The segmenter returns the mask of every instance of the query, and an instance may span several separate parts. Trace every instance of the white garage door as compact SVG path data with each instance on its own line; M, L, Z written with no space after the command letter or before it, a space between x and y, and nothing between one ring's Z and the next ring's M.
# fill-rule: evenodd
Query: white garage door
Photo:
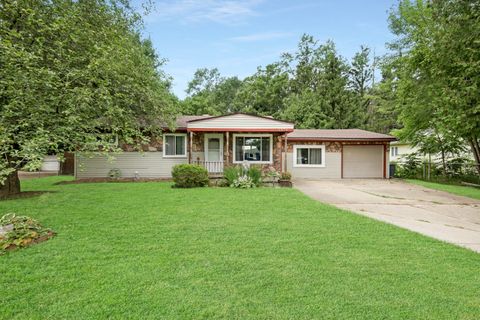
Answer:
M343 146L343 178L383 178L383 145L358 145L354 146Z

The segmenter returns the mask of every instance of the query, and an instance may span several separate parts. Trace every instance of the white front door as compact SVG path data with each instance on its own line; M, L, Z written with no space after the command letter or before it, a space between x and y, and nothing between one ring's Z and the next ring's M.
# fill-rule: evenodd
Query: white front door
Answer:
M205 166L210 173L223 173L223 134L205 134Z

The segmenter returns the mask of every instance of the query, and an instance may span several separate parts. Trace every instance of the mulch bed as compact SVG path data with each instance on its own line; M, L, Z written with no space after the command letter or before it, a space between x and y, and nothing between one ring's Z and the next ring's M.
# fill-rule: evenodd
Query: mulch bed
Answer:
M50 231L45 235L43 235L37 238L33 239L29 242L23 246L18 246L12 243L13 244L8 244L10 245L3 250L7 251L11 251L15 250L19 248L23 248L40 243L48 240L56 235L55 232L51 231Z

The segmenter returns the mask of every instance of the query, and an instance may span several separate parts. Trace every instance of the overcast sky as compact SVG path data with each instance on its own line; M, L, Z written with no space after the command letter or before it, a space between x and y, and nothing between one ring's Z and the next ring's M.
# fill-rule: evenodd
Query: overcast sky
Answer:
M334 40L341 55L349 59L362 44L369 45L379 55L386 53L385 43L392 39L387 20L388 12L397 1L391 0L309 0L302 1L242 0L176 0L160 1L156 0L153 11L145 17L145 36L150 37L158 53L168 60L164 70L174 78L173 90L176 95L183 98L187 84L198 67L218 67L222 75L243 77L253 74L258 66L277 61L281 53L294 51L302 33L308 33L320 41Z

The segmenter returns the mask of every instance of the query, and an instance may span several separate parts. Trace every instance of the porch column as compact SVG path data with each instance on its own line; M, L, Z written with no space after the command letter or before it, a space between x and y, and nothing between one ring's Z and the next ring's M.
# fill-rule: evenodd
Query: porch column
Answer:
M285 133L284 144L284 170L282 171L286 172L287 170L287 147L288 149L287 141L287 137L288 133Z
M188 162L191 163L192 158L193 142L193 133L194 132L190 131L189 144Z
M229 143L229 131L226 131L226 162L227 166L230 162L229 163L230 158Z

